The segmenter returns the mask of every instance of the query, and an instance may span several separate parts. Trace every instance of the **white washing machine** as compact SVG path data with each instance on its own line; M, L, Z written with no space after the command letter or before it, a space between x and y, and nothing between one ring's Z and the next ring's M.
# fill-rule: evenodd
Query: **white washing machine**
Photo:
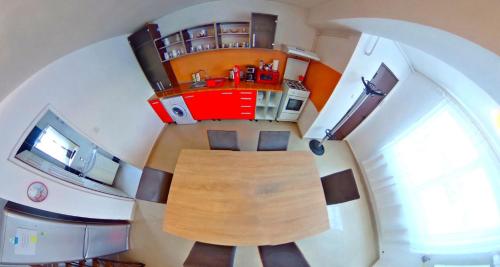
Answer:
M167 111L173 120L178 124L192 124L197 122L198 121L194 120L182 96L175 96L177 97L173 97L162 99L161 101Z

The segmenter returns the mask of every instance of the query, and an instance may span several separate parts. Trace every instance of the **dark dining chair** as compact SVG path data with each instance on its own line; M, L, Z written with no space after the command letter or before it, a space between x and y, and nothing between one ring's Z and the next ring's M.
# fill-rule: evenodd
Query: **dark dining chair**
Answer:
M207 130L208 139L211 151L212 150L226 150L239 151L240 149L238 143L238 136L236 131L213 130Z
M171 173L156 169L147 167L145 167L142 173L141 178L138 189L136 195L137 199L160 203L166 203L168 198L169 190L172 182L173 174Z
M290 131L260 131L259 136L257 151L286 151L288 147L288 144L290 136Z
M309 264L298 247L294 242L284 244L272 246L259 246L258 248L263 267L309 267Z
M343 171L332 174L327 176L321 177L321 180L327 204L328 205L341 203L361 198L360 197L359 193L352 170L353 169L348 169Z
M236 247L232 246L225 246L208 244L200 242L195 242L190 252L183 265L185 267L232 267L234 264L234 259L235 255Z

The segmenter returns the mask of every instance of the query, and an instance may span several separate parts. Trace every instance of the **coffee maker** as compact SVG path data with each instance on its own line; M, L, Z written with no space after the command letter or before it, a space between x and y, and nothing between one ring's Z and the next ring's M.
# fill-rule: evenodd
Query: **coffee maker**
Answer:
M245 78L247 82L255 82L256 78L256 67L252 65L247 65L246 68Z

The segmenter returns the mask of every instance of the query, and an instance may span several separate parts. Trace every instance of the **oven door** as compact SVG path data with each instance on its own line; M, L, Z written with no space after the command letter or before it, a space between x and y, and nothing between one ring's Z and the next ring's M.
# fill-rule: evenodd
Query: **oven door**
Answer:
M284 106L283 108L283 112L294 113L300 113L302 110L305 104L306 98L294 96L290 96L289 94L285 100Z

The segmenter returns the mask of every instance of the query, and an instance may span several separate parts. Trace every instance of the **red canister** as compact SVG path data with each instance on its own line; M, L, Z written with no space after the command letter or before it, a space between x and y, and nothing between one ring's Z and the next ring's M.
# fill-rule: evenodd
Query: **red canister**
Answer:
M240 82L240 69L238 65L235 65L233 69L234 73L234 83L236 87L238 87Z

